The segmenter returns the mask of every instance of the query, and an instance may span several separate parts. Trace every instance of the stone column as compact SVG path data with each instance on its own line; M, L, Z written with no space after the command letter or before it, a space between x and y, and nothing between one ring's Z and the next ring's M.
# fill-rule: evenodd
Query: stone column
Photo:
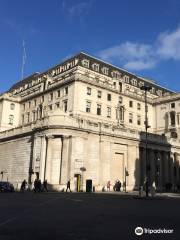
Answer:
M59 183L62 185L66 185L68 180L70 180L72 176L71 177L70 171L71 173L71 163L70 159L71 155L70 154L71 148L71 144L72 140L70 136L63 136L61 140L62 140L62 150L61 154L62 158L61 159L60 172L60 176Z
M169 180L173 185L174 188L175 175L174 177L174 168L175 164L174 159L174 155L171 151L169 154Z
M179 157L178 153L174 153L175 165L175 170L174 170L176 174L176 179L175 177L176 181L176 185L179 184L180 180L179 170L180 164Z
M52 135L50 136L49 134L47 137L47 143L46 147L47 145L46 154L46 160L44 174L45 178L49 184L50 182L51 184L51 154L52 152L51 145L54 138L54 136Z
M163 185L165 188L166 183L169 182L169 152L163 151L163 160L162 158L163 162L162 160L163 170L162 170L163 172Z
M151 149L149 151L149 158L150 172L150 185L152 185L155 181L155 156L154 151L155 150Z
M163 190L163 152L161 151L157 151L157 165L158 169L156 170L158 170L157 174L158 186L158 190L161 191Z
M142 148L142 184L144 184L146 176L146 152L145 148Z
M143 162L143 150L145 149L141 148L139 150L139 157L140 171L140 186L143 186L144 179L144 175Z
M128 169L129 176L127 178L127 189L133 190L134 189L138 189L140 184L140 170L139 153L139 145L138 147L135 145L128 145L128 159L131 161L128 161Z
M40 176L39 176L42 182L46 179L44 179L45 175L45 169L46 153L46 140L45 136L42 136L41 139L41 148L40 163Z

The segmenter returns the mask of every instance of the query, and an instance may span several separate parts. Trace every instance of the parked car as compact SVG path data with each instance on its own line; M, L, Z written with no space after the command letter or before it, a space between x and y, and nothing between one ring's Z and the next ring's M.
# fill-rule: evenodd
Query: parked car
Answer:
M9 183L10 182L0 181L0 192L14 192L14 188L13 184Z

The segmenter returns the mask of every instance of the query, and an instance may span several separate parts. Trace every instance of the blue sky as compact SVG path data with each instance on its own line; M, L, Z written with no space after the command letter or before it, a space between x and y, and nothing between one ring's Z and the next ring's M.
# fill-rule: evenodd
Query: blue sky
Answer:
M180 91L179 81L180 75L180 1L176 0L113 0L109 1L101 0L33 0L29 1L19 0L0 0L0 92L6 91L14 83L21 80L21 71L23 50L22 46L23 38L25 41L27 58L24 70L24 77L36 72L40 72L81 51L83 51L95 56L103 59L137 74L156 80L156 82L166 87L176 91Z

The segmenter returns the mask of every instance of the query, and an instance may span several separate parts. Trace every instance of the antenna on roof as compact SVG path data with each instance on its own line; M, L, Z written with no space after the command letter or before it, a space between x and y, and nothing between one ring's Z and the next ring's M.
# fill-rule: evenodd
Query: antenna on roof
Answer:
M23 80L24 77L24 68L26 61L27 56L26 53L25 45L25 41L23 39L23 46L22 44L23 50L23 54L22 63L21 76Z

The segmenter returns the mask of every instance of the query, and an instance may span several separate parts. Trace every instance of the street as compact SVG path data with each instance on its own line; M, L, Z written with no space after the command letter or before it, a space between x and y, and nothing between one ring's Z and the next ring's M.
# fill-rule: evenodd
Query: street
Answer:
M31 239L38 240L88 240L93 239L98 240L125 239L180 239L180 198L172 198L142 199L138 199L133 196L126 195L99 193L42 193L38 194L30 193L0 193L0 240L27 240ZM135 227L140 227L150 229L173 229L173 233L161 234L144 234L138 237L135 233Z

